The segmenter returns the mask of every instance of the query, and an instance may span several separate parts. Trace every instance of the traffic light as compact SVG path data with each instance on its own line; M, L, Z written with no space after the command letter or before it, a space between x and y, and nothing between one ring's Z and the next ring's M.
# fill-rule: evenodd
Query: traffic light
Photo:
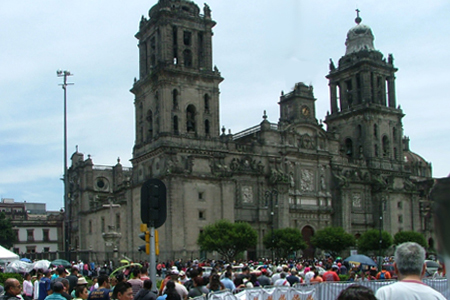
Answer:
M143 183L141 190L141 221L146 224L155 228L155 229L161 227L166 220L167 215L166 198L166 186L161 180L157 179L150 179Z
M141 224L140 229L143 233L139 234L139 238L145 241L147 243L144 245L142 245L138 247L138 251L145 251L146 254L150 254L150 233L147 228L147 225L145 224Z

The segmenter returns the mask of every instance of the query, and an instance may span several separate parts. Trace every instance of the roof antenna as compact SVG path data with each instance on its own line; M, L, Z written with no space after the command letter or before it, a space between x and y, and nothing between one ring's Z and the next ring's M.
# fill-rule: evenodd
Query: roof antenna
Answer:
M356 19L355 17L355 22L359 25L360 24L362 20L359 15L360 11L359 9L356 9L357 15Z

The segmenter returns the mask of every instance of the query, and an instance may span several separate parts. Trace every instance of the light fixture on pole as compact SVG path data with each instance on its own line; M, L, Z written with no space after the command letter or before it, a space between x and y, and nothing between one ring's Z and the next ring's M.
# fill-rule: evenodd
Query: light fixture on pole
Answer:
M64 220L65 244L64 244L66 260L71 261L69 254L70 241L71 229L71 210L68 199L68 176L67 172L68 168L67 159L67 85L73 85L73 83L67 83L67 77L74 75L67 70L57 70L57 77L63 77L63 83L59 84L64 91L64 137L63 135L64 143L64 173L63 177L64 183L64 209L65 211Z

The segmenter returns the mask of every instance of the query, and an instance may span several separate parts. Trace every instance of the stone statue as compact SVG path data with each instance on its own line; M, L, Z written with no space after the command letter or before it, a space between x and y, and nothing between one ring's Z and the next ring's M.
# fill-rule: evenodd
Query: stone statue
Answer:
M330 57L330 62L329 67L330 71L332 71L336 69L334 63L332 59Z
M205 18L211 18L211 10L209 6L207 5L209 4L204 3L204 7L203 10Z

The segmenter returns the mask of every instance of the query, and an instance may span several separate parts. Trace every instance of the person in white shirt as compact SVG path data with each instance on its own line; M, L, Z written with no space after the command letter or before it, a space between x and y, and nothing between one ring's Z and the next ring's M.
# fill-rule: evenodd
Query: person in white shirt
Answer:
M33 286L31 280L31 275L28 273L27 272L24 276L23 287L23 298L26 300L32 300L33 298Z
M39 295L39 284L41 277L42 279L43 274L39 272L37 273L37 277L33 284L33 299L37 300Z
M426 271L426 266L424 262L425 258L425 251L423 247L416 243L412 242L407 242L396 246L394 268L395 272L398 276L399 281L393 284L386 285L380 288L376 292L376 296L378 300L386 300L390 299L401 300L415 299L428 300L442 300L446 299L442 294L422 282L422 278Z

